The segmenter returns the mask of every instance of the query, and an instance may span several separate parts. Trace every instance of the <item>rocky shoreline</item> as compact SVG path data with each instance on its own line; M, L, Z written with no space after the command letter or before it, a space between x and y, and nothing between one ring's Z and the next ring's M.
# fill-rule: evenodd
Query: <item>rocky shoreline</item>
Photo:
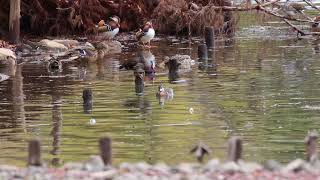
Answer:
M4 165L0 165L0 179L37 179L41 180L62 179L112 179L119 180L123 179L130 180L159 179L181 180L198 179L204 180L215 179L219 180L232 179L238 180L241 179L266 179L264 180L273 179L320 179L320 163L316 162L312 164L300 159L297 159L291 162L286 165L282 165L275 161L271 160L266 162L265 165L239 160L238 162L226 161L228 162L221 162L217 159L212 159L204 164L183 163L175 166L170 166L163 163L152 165L142 162L133 164L127 163L123 163L116 167L110 166L105 166L100 156L92 156L89 160L83 163L67 163L63 166L58 168L50 167L40 167L32 166L21 168L14 166Z
M44 63L48 68L48 72L53 73L61 72L62 64L75 62L77 63L90 62L94 62L102 58L107 55L116 53L120 53L122 50L122 46L119 41L111 40L88 41L87 39L43 39L38 41L34 41L26 40L21 43L17 45L11 45L4 41L0 41L0 65L1 69L0 78L0 82L6 80L15 75L15 70L17 65L25 63L31 61L35 61L38 63Z

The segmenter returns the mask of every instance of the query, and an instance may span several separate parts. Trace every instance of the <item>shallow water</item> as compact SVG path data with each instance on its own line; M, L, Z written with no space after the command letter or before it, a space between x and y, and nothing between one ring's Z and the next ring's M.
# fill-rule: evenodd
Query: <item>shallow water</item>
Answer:
M194 65L192 71L180 72L180 77L185 83L172 84L168 82L167 70L157 67L157 74L154 80L146 81L144 96L136 96L132 71L119 70L119 65L124 61L134 58L139 50L126 43L124 53L109 56L92 64L63 64L63 72L49 73L46 66L36 61L18 66L14 77L0 83L0 163L7 163L25 166L27 155L27 141L33 138L41 139L44 159L50 164L86 160L90 155L98 154L98 138L106 135L112 137L113 145L114 163L145 161L152 163L162 161L173 164L185 161L196 161L189 153L190 149L201 140L213 150L211 157L225 158L226 154L227 139L232 135L242 136L244 143L244 159L262 162L268 159L276 159L284 163L296 157L304 158L304 137L309 129L320 129L320 84L318 80L320 76L320 54L318 43L310 40L296 40L291 36L281 34L279 38L270 38L250 36L251 30L242 30L233 41L217 40L215 49L209 53L211 59L207 62ZM187 41L170 37L161 39L153 43L154 47L150 51L159 67L165 56L179 54L186 54L196 58L198 40L194 40L190 50ZM157 86L161 83L174 89L174 98L161 105L156 97ZM84 113L82 101L82 90L90 87L93 92L93 109L91 113Z

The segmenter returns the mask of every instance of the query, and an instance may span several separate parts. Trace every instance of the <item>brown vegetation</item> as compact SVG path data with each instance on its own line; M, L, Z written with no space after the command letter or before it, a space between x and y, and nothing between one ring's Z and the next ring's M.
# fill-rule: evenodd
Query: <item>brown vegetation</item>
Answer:
M202 32L204 26L211 25L221 30L226 26L226 22L232 22L232 13L219 10L210 9L208 5L212 4L216 6L221 6L230 5L229 0L216 0L212 1L206 0L197 0L192 4L198 8L194 9L190 4L191 0L102 0L21 0L21 22L22 32L37 35L59 35L78 34L95 33L95 24L102 19L106 19L112 15L118 15L121 19L121 31L127 31L136 30L144 21L152 19L156 25L158 32L163 33L178 34L188 32L189 24L192 32L198 34ZM0 35L5 34L8 28L8 17L10 6L9 0L0 0L0 19L2 23L0 25Z
M202 34L205 26L212 26L216 28L216 32L220 32L229 33L233 32L233 25L235 21L233 17L233 13L229 11L225 12L221 9L215 9L212 7L221 6L230 6L230 2L227 0L205 1L200 1L200 0L192 2L191 0L162 0L155 10L154 9L153 16L158 26L158 31L165 33L174 33L179 34L181 33L186 34L190 28L191 34Z

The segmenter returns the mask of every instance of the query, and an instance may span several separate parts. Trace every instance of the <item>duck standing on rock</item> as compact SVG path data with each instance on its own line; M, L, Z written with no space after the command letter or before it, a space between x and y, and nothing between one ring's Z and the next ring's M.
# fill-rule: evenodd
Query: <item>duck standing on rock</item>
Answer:
M136 37L138 41L142 42L143 46L144 48L146 43L147 44L148 42L148 46L146 47L150 48L151 47L150 42L154 37L155 35L155 31L153 27L152 22L148 21L149 22L146 22L143 28L144 29L138 29L140 30L136 33Z
M120 24L120 19L119 17L114 15L115 16L111 16L107 22L107 23L103 20L100 21L96 27L98 28L98 32L100 33L100 36L106 39L110 39L114 38L117 33L119 32Z

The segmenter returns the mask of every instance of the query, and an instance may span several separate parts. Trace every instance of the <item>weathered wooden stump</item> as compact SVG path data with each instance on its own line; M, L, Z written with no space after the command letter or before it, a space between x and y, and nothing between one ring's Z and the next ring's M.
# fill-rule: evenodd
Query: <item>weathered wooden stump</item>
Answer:
M29 152L28 159L28 165L31 166L40 166L42 165L41 152L41 144L39 140L32 140L29 142L28 149L28 154Z
M20 6L21 0L10 0L10 6L9 23L9 38L12 44L13 43L17 43L19 42L20 32Z
M315 162L318 158L317 145L318 133L315 131L310 131L307 136L305 140L306 147L307 161L311 162L311 163Z
M84 88L82 97L83 99L83 105L84 113L90 113L92 111L93 103L92 99L93 95L92 94L92 90L90 89L85 89Z
M231 137L228 142L228 160L236 162L240 159L241 159L242 151L242 141L239 137L233 136L235 137Z
M105 165L111 165L112 163L112 152L111 139L108 137L104 137L100 139L99 142L100 151L100 155Z

